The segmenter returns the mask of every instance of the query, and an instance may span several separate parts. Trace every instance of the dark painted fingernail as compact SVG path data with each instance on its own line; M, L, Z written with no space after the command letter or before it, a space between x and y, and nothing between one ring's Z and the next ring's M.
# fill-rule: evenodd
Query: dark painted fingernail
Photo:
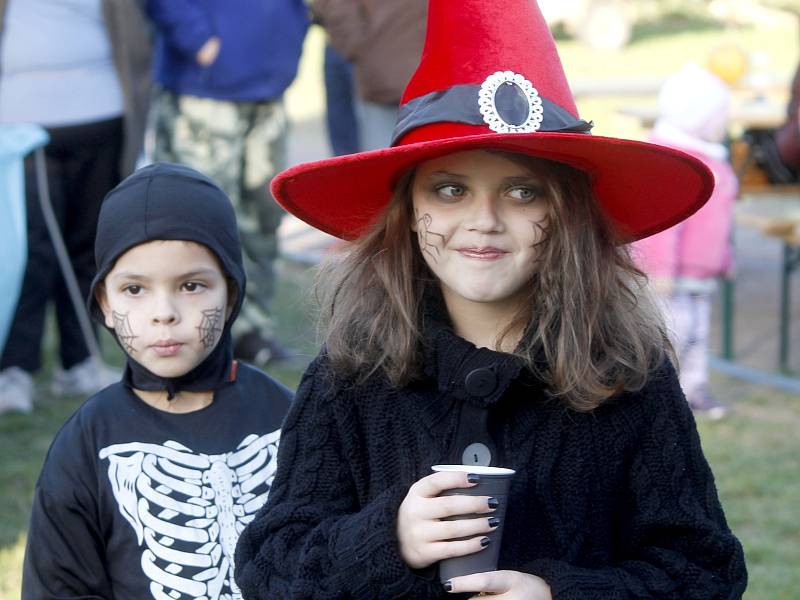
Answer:
M488 503L488 507L494 509L498 507L499 506L499 502L496 498L492 497L490 497L487 502Z
M483 537L480 541L481 546L484 548L488 546L490 542L490 538L486 537Z
M444 588L446 592L451 592L453 588L451 581L447 580L443 585Z
M494 528L500 525L500 519L496 517L491 517L488 519L488 523L491 528Z
M468 474L467 475L467 479L469 483L477 483L480 481L480 477L478 474L470 473Z

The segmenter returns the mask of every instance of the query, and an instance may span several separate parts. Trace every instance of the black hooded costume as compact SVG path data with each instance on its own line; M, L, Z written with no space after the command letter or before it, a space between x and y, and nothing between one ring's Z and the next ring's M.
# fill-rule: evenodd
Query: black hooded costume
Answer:
M246 285L234 211L228 198L211 180L187 167L159 162L135 172L107 195L99 218L95 252L98 271L88 303L93 317L104 322L93 293L122 254L135 246L154 240L183 240L201 243L215 254L225 275L238 292L218 345L203 362L185 375L172 379L160 378L129 357L122 380L90 398L62 427L49 450L35 492L24 565L22 598L27 599L102 598L119 600L153 598L217 598L235 596L238 591L233 580L233 555L238 536L267 498L275 470L281 423L291 401L291 392L260 371L233 361L230 327L239 312ZM166 390L170 398L180 391L215 391L213 403L200 410L179 415L158 410L139 399L131 389Z

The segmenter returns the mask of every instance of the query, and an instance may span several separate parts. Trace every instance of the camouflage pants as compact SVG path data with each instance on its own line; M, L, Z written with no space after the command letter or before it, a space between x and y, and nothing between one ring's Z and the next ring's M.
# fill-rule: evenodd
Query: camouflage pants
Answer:
M248 279L245 303L235 328L238 333L253 330L270 332L269 305L276 288L274 262L279 253L277 231L284 213L269 193L269 184L274 175L285 167L287 121L282 101L260 102L235 102L175 94L164 90L158 90L153 115L153 128L155 135L153 159L187 164L215 180L231 199L236 210L245 267Z

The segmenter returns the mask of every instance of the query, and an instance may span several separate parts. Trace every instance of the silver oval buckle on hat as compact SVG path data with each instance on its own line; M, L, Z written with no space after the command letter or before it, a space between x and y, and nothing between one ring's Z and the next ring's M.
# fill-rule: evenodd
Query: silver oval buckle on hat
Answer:
M492 131L500 133L524 133L535 132L540 128L543 118L543 112L542 101L536 88L522 75L509 71L497 71L485 79L480 88L478 98L479 109L484 121Z

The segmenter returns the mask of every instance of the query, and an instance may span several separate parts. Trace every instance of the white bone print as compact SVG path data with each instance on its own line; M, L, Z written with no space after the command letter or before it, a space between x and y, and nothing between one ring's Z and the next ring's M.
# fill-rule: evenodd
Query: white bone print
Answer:
M132 527L142 548L141 567L150 584L151 596L157 600L241 600L241 594L233 579L235 546L240 533L266 501L276 470L280 430L262 436L248 435L233 452L218 455L198 454L178 443L169 440L163 445L135 442L108 446L100 451L99 457L109 461L108 475L120 512Z

